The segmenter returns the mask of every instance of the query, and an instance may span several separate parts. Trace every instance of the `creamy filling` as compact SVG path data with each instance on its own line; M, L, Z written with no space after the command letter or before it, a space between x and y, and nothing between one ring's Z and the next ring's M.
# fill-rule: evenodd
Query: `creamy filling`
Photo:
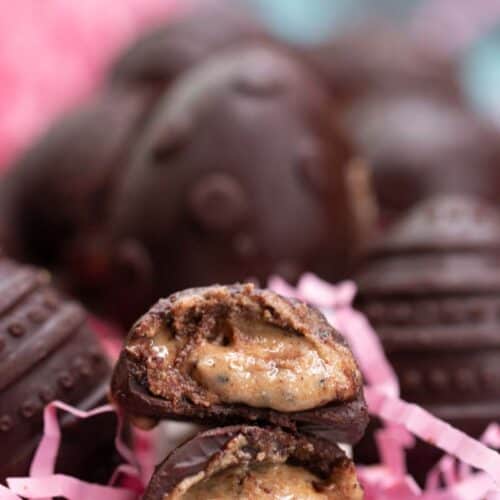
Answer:
M306 337L260 321L238 318L225 321L214 328L216 335L200 339L188 352L182 362L183 366L188 368L189 376L209 392L213 402L241 403L254 407L270 408L282 412L302 411L321 406L333 400L344 400L355 395L354 365L347 349L342 346L333 347L316 342ZM149 372L150 389L154 394L163 395L167 390L161 369L171 367L183 346L166 331L160 331L154 338Z
M322 483L320 479L305 468L286 464L278 464L262 463L249 466L244 465L231 467L193 485L187 491L182 487L165 496L165 500L253 500L257 499L280 500L361 500L362 492L356 480L352 483L347 484L334 482Z
M338 360L327 353L320 353L307 338L287 332L274 326L262 323L240 322L233 324L233 341L227 346L214 344L204 341L193 354L195 365L193 376L201 385L219 396L222 401L229 403L243 403L253 407L265 407L285 412L298 411L320 406L335 398L337 394L338 376Z

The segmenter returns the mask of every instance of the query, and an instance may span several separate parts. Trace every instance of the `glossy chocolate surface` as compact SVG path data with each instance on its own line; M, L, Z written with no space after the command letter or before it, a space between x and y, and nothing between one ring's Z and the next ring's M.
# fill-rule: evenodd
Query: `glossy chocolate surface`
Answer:
M260 45L231 50L213 57L188 72L167 92L143 138L117 196L110 228L116 240L135 241L149 258L153 270L153 298L187 287L255 278L265 281L270 274L277 273L293 281L305 270L315 271L326 277L338 279L347 272L356 246L357 228L346 179L348 164L353 158L352 149L331 114L331 102L320 83L292 58L269 47Z

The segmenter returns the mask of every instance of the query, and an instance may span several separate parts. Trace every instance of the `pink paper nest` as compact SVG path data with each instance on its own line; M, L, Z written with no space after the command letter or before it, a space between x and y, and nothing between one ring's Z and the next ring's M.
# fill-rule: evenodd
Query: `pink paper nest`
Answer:
M364 316L350 306L357 290L353 282L345 282L333 286L307 273L295 289L279 278L270 279L269 287L279 293L306 301L319 307L331 323L346 336L358 360L366 380L365 395L370 413L384 421L384 428L378 431L376 439L382 461L379 465L358 467L358 474L365 490L365 500L465 500L500 499L500 454L489 447L500 448L500 427L494 423L490 425L480 441L473 439L430 414L418 406L399 399L399 384L394 372L386 358L378 338ZM138 500L150 475L154 459L154 447L148 433L136 433L133 453L120 439L122 418L118 413L116 448L127 463L117 468L108 486L87 483L76 478L54 473L54 466L60 441L60 432L57 417L57 409L69 412L78 418L89 418L100 413L117 411L108 404L86 413L59 402L52 402L44 409L44 434L32 463L29 478L8 478L9 489L0 485L0 498L5 499L65 497L76 500L105 498L109 500ZM415 436L435 445L447 454L428 475L425 491L407 474L405 463L405 450L414 444ZM97 327L104 340L111 358L116 359L119 343L111 328L101 323Z

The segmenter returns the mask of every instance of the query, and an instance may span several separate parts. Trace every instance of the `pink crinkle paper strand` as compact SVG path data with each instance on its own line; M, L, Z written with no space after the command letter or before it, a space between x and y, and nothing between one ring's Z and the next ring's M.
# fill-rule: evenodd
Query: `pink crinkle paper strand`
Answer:
M399 385L396 375L386 357L378 337L364 316L351 307L357 289L353 282L344 282L334 286L310 274L305 274L295 288L276 276L270 280L269 287L282 295L294 297L319 307L328 319L348 340L357 358L368 385L364 389L369 412L383 421L385 427L377 432L376 439L382 464L359 467L358 472L364 487L366 500L409 500L414 499L437 500L465 500L500 499L500 454L487 446L500 448L500 427L495 424L490 425L481 440L474 439L432 415L417 405L403 401L399 396ZM443 450L446 454L429 474L424 492L407 473L405 461L405 449L414 445L415 436Z
M104 498L108 500L137 500L143 489L143 483L140 477L139 467L133 452L121 441L122 418L118 413L118 423L115 441L116 449L127 463L118 467L110 482L115 483L119 477L125 477L127 487L107 486L86 482L74 477L61 474L54 473L54 469L61 438L61 434L57 416L57 410L62 410L71 414L75 417L81 419L91 418L97 415L116 411L111 405L102 406L90 411L81 411L57 400L46 406L44 410L44 433L32 462L30 470L30 477L12 478L7 479L8 489L0 485L0 498L22 500L20 498L49 499L55 496L60 496L73 500L79 500Z
M91 328L97 335L111 363L115 363L118 359L126 333L123 329L101 319L95 316L91 315L88 320L88 322Z
M94 316L89 316L89 323L92 329L97 335L112 364L118 360L126 332L121 328ZM140 465L141 477L144 484L147 484L153 472L156 461L155 447L153 438L151 432L146 432L133 427L134 453L136 458Z

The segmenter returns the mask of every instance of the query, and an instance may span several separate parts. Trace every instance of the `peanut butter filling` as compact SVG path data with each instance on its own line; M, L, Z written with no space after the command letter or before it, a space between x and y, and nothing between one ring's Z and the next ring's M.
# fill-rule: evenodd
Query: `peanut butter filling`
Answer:
M152 337L148 361L148 380L151 393L168 398L168 385L169 377L168 370L173 368L189 375L190 379L203 388L208 404L220 402L229 403L242 403L253 407L268 408L283 412L301 411L324 405L330 401L347 399L355 395L357 387L356 367L347 348L341 345L324 344L316 339L295 333L257 319L237 316L215 321L209 335L179 339L163 328Z
M232 322L232 339L229 345L218 345L205 341L193 352L191 358L194 363L193 377L202 385L226 403L243 403L253 407L265 407L284 412L300 411L323 405L338 397L338 387L348 387L348 380L342 377L341 361L335 352L315 345L305 337L284 330L269 324L238 320Z
M342 474L337 477L333 476L330 481L324 482L305 468L286 464L261 463L257 464L234 466L222 471L207 479L203 479L186 490L181 485L170 494L165 496L164 500L253 500L258 499L279 500L362 500L363 494L354 474L354 469L342 469Z

